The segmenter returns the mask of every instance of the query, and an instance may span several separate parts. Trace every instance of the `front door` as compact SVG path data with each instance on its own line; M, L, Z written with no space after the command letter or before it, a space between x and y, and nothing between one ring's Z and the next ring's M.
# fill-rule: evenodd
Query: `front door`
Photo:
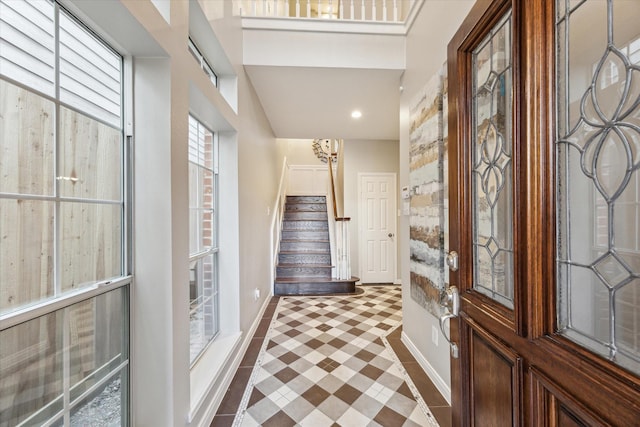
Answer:
M396 175L391 173L368 173L359 175L360 199L360 213L359 217L360 223L360 278L363 283L393 283L395 279L396 246L395 242L396 222L396 193L395 189Z
M551 426L640 425L640 25L640 5L637 0L479 0L448 46L449 111L450 247L459 254L458 270L450 272L451 285L460 289L460 316L451 322L451 337L458 347L457 357L451 356L453 424L484 426L539 425Z

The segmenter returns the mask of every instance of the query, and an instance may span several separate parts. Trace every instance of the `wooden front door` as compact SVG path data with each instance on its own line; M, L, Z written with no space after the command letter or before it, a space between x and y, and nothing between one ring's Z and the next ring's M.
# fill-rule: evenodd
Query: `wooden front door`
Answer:
M451 322L451 338L458 346L458 358L452 357L452 400L454 425L496 426L523 425L559 426L598 425L640 426L640 25L640 5L637 0L500 0L478 1L448 47L450 249L459 253L459 268L450 275L451 284L460 290L460 312Z

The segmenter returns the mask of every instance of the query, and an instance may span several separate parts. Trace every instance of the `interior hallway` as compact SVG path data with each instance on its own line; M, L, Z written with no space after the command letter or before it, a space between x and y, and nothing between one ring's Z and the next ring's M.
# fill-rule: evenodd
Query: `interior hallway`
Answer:
M315 426L344 425L354 426L451 425L451 408L401 341L401 288L393 285L380 286L359 286L360 294L310 297L272 297L248 349L211 425L216 427L238 425L286 426L301 425Z

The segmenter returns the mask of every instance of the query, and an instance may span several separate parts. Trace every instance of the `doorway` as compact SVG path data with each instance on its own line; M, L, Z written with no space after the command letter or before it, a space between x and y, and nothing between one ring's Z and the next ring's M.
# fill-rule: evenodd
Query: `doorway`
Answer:
M453 425L572 425L636 425L640 416L640 272L639 217L640 130L640 34L637 27L640 11L635 1L499 0L477 2L448 47L450 197L450 248L458 253L458 268L452 268L450 295L459 295L458 319L451 321L451 337L459 349L451 358Z
M397 255L396 244L396 173L359 173L358 178L358 188L360 197L359 204L359 262L360 278L362 283L394 283L396 278L396 259Z

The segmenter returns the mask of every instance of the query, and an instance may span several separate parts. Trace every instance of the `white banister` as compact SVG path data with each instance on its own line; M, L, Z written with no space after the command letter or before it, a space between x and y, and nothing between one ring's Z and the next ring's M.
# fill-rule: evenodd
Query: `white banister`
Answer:
M348 218L342 218L338 221L336 221L336 248L338 264L337 265L337 278L341 280L346 280L351 279L350 250L349 227L349 222Z
M283 18L328 19L381 22L379 23L390 22L401 23L423 0L305 0L306 7L298 0L231 0L234 4L234 13L246 17Z

